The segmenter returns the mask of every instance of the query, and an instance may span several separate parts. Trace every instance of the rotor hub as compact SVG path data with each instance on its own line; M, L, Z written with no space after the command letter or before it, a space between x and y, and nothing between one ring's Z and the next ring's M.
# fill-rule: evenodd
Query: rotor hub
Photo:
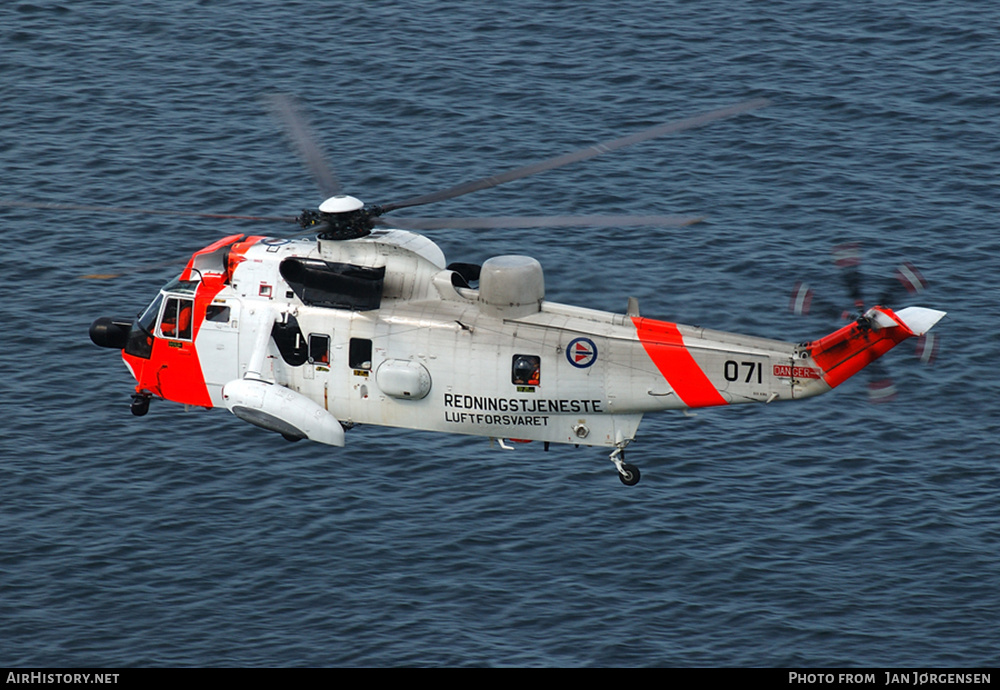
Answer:
M362 201L350 195L338 195L325 199L316 210L304 210L297 220L305 228L317 228L319 239L332 240L346 240L364 237L370 234L375 224L374 219L384 213L381 206L366 207Z
M348 213L363 209L364 203L355 197L347 195L338 195L327 198L319 206L319 211L323 213L335 214Z

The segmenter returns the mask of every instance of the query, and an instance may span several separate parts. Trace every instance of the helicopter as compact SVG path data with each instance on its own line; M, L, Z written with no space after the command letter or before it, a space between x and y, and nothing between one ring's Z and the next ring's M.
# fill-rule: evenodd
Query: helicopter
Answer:
M904 340L926 334L946 313L915 305L896 311L878 304L860 310L853 321L818 339L794 343L668 322L640 315L637 299L629 298L623 314L547 301L542 267L534 257L499 255L480 264L448 263L440 247L417 230L444 227L518 227L645 224L689 225L698 218L597 216L482 219L384 219L389 212L443 201L607 153L646 140L703 126L769 105L765 99L750 100L433 193L381 205L369 205L343 192L298 110L288 98L275 97L271 104L325 195L319 207L289 219L184 213L219 218L295 222L308 236L233 233L193 253L178 276L162 287L136 318L99 317L90 327L90 339L98 346L118 350L136 382L131 398L131 413L145 416L154 398L201 408L224 408L243 421L294 441L307 440L342 448L354 426L371 425L487 437L507 450L512 442L556 443L605 448L622 483L631 487L641 479L638 467L624 458L645 413L750 403L765 404L809 398L832 390ZM131 210L47 204L48 209Z

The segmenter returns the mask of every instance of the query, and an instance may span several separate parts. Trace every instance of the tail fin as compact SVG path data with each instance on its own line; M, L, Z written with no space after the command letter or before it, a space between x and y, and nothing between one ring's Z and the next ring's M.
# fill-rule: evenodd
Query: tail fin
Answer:
M945 312L919 307L909 307L896 312L884 307L873 307L853 323L809 344L810 355L823 372L823 378L830 387L836 387L904 340L925 334L944 316Z

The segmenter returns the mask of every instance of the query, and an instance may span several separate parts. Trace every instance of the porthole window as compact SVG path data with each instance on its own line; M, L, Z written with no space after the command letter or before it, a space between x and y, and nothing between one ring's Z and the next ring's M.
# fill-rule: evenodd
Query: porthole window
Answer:
M515 354L512 360L512 374L511 379L513 384L518 385L522 385L536 386L540 384L540 357L535 355Z

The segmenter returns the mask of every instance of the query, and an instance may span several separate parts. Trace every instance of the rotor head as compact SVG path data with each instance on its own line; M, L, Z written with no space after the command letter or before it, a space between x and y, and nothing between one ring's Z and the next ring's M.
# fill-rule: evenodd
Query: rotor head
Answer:
M302 227L317 230L319 239L332 240L350 240L370 235L376 219L383 212L380 206L365 207L364 203L355 197L347 195L335 195L324 200L316 210L304 210L297 220Z
M347 195L337 195L328 198L321 203L318 208L320 212L325 213L334 214L347 213L360 210L364 207L364 203L355 197Z

